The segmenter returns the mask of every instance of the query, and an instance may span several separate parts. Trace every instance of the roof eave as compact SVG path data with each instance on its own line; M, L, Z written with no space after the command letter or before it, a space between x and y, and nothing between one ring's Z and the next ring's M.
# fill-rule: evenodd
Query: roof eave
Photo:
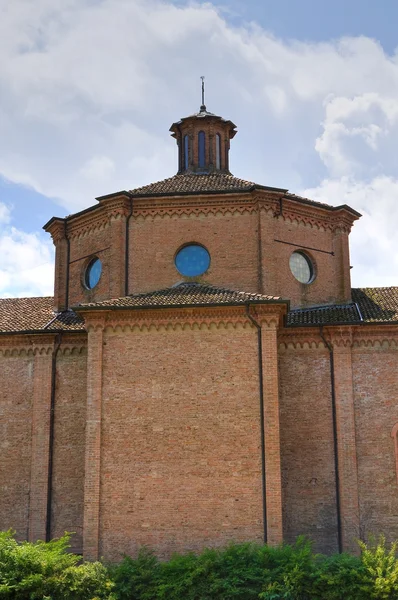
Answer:
M72 308L74 312L108 311L139 310L153 310L193 308L207 308L239 306L244 307L250 305L271 305L269 304L281 305L290 306L290 301L285 299L271 299L269 300L249 300L244 302L206 303L175 304L153 305L128 306L124 305L89 306L87 305L76 306Z

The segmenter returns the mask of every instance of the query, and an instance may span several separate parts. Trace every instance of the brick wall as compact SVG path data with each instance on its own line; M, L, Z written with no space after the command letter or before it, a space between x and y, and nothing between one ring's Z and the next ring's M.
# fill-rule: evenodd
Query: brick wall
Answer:
M337 529L335 484L333 454L333 440L329 356L326 348L301 348L299 342L295 348L281 348L279 359L281 440L284 516L284 536L286 541L293 542L298 535L308 535L314 542L315 551L328 552L337 552Z
M397 348L391 348L386 338L383 344L377 342L368 347L358 346L353 348L353 362L356 428L361 535L367 537L371 534L383 533L389 541L398 539L398 489L394 448L394 441L391 437L392 426L398 421L397 398L398 381L397 362Z
M5 356L0 354L0 448L1 452L0 469L0 530L15 529L19 539L28 539L28 520L31 462L32 407L34 356Z
M211 257L211 264L207 273L198 280L221 286L252 292L259 292L256 230L257 232L257 218L255 214L240 214L226 216L215 215L169 218L171 217L138 219L133 221L130 228L130 291L136 293L158 290L169 287L185 279L177 270L174 263L175 255L182 245L192 242L198 242L207 248Z
M261 480L257 340L254 330L224 329L104 334L102 431L101 436L100 555L115 559L123 552L135 554L140 545L150 545L163 557L175 550L195 550L207 545L222 545L231 540L261 540L263 535Z
M84 473L84 462L86 407L86 387L87 383L86 352L83 339L79 344L65 352L62 346L57 358L56 399L54 421L54 448L51 537L59 537L66 531L75 533L71 541L73 551L82 552Z

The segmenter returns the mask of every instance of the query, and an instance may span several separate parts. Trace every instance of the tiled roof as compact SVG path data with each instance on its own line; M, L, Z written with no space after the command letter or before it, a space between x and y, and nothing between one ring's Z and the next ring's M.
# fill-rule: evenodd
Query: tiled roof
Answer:
M277 297L260 294L249 293L221 288L203 284L195 283L182 283L176 286L162 290L146 293L107 300L95 303L80 304L76 309L85 308L106 308L110 307L129 308L155 308L159 307L211 305L234 304L243 304L249 302L257 302L284 301Z
M334 211L344 208L356 215L360 216L358 212L345 205L335 207L324 203L306 198L290 193L285 189L261 185L254 182L241 179L236 177L228 173L215 172L206 174L190 173L184 173L131 190L129 193L136 197L155 196L161 196L199 194L224 193L246 192L256 189L280 192L284 198Z
M358 288L352 290L352 303L291 310L287 316L287 326L309 326L368 323L398 323L398 286L387 288ZM175 287L153 292L80 305L78 309L103 308L152 308L188 306L223 305L268 302L286 302L278 297L249 293L195 283L182 283ZM12 333L28 331L47 332L63 330L68 331L84 331L84 323L82 318L71 310L65 311L55 314L53 310L53 297L48 297L21 298L0 299L0 333Z
M9 332L38 331L71 330L75 330L84 329L83 322L81 318L71 311L66 311L55 315L53 308L54 301L53 297L31 297L27 298L20 298L0 299L0 332L5 333Z
M302 309L291 310L286 317L286 322L288 326L323 325L330 325L342 323L346 324L347 323L357 324L361 321L355 304L351 303L350 304L340 305L332 305Z
M357 303L359 307L362 319L366 322L391 322L398 321L398 287L381 287L377 288L358 288L352 290L352 300Z
M280 188L269 188L233 176L232 174L217 172L219 173L200 174L188 173L178 174L170 178L131 190L130 193L136 196L150 196L163 195L186 194L193 194L219 192L236 192L249 191L254 188L278 190ZM287 190L281 189L279 191L284 192Z
M341 305L331 305L319 307L312 307L304 309L296 309L289 312L287 316L287 324L291 326L319 325L348 324L373 323L389 323L398 322L398 287L393 287L383 288L356 288L352 289L352 303Z

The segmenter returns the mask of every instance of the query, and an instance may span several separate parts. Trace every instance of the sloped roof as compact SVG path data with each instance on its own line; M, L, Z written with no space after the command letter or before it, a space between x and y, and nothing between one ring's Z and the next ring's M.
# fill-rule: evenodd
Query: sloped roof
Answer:
M94 308L152 308L189 306L243 304L250 302L276 302L278 301L285 302L278 297L260 294L249 293L197 283L181 283L179 285L161 290L152 292L111 299L95 303L83 303L76 307L76 310Z
M178 174L172 177L131 190L129 192L135 196L148 196L184 194L194 194L230 192L240 192L249 191L256 188L280 191L283 193L287 190L276 188L271 188L259 185L252 182L235 177L228 173L218 172L205 174L188 173Z
M286 321L287 326L310 326L348 324L357 325L363 323L398 323L398 286L387 288L358 288L352 290L352 303L337 305L331 305L292 310L287 314ZM97 303L83 304L76 308L82 310L96 308L159 308L166 307L220 305L271 302L287 302L278 297L260 294L255 294L191 283L184 283L175 287L153 292L112 299ZM0 299L0 333L34 332L71 331L84 331L84 320L72 310L65 311L55 314L53 310L53 297L32 297L30 298L20 298Z
M53 309L54 301L53 297L31 297L27 298L12 298L0 299L0 333L31 331L37 331L78 330L84 329L83 320L72 311L65 311L56 315Z
M292 310L287 314L286 323L289 326L305 326L343 324L359 324L361 320L356 306L353 302L349 304L339 305L332 305L302 309L296 309Z
M392 322L398 321L398 287L380 287L376 288L358 288L352 290L352 300L357 303L359 307L362 319L366 322Z
M255 189L279 192L287 199L303 204L314 206L332 211L335 211L343 209L347 210L357 217L362 215L347 205L332 206L322 202L316 201L290 193L285 189L261 185L254 182L238 178L229 173L221 172L214 172L205 174L191 173L182 173L163 180L130 190L129 193L135 197L149 197L181 195L189 195L248 192Z
M287 324L291 326L347 324L374 323L393 323L398 322L398 287L381 287L379 288L356 288L352 289L352 303L341 305L332 305L317 307L313 307L302 309L295 309L289 312L287 316Z

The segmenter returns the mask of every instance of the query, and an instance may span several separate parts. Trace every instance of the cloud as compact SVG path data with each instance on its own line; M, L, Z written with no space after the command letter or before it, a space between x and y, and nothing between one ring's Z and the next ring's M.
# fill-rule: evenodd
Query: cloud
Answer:
M52 243L48 240L42 240L39 234L23 232L12 225L12 207L0 202L0 254L1 258L0 269L0 297L15 297L53 295L53 265L54 255Z
M379 176L368 182L359 181L345 176L340 179L326 179L317 188L309 188L302 191L305 196L334 205L347 204L359 211L362 215L360 221L355 224L350 237L350 248L352 271L352 282L354 287L387 286L398 285L398 248L394 242L398 220L398 179L385 176Z
M396 170L396 160L391 163L389 152L397 138L398 130L398 99L391 97L383 97L377 93L367 93L353 98L343 97L337 97L326 102L326 116L323 126L323 133L316 141L315 147L323 161L333 175L344 175L353 174L364 176L388 169Z
M314 44L279 39L255 24L234 26L225 21L223 10L210 3L193 4L150 0L6 0L0 23L0 138L3 142L0 155L0 175L16 183L22 183L59 202L61 212L73 212L94 203L94 197L122 189L130 189L174 174L177 169L176 145L167 132L171 123L199 108L200 75L206 74L206 101L209 109L237 122L239 134L231 146L231 170L237 175L273 186L288 187L292 191L309 190L308 195L331 195L323 199L331 204L340 196L365 207L365 217L354 228L352 257L360 266L371 260L376 281L396 281L395 240L389 218L382 218L394 204L398 169L395 158L398 121L398 55L388 56L377 41L361 36ZM372 254L367 247L360 248L361 239L380 248Z

